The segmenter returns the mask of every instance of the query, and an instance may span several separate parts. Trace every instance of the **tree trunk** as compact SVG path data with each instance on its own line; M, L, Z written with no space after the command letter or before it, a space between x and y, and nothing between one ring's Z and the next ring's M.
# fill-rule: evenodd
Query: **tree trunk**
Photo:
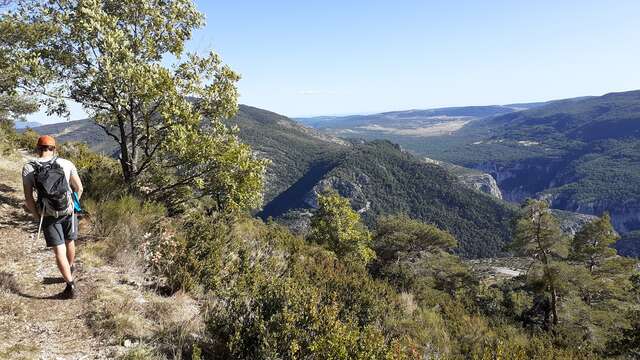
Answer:
M118 125L120 132L120 140L119 144L120 148L120 163L122 168L124 181L130 193L135 191L136 174L135 169L135 164L131 156L128 145L129 137L126 132L126 127L123 119L118 119Z
M552 284L551 289L551 300L552 320L553 325L555 326L558 324L557 303L557 293L555 288Z

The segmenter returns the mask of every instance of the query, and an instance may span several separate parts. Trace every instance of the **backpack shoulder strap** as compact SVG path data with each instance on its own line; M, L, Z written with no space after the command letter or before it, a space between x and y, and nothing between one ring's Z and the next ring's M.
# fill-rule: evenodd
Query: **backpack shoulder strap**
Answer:
M34 169L34 170L42 166L41 165L37 160L31 160L27 163L30 164Z

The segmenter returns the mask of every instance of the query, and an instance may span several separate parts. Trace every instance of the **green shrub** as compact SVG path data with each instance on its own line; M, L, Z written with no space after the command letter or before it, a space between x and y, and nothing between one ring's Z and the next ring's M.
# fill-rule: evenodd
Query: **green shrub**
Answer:
M319 358L332 359L368 359L387 358L393 355L386 345L382 330L372 323L365 326L359 326L355 318L343 320L341 314L343 306L338 300L328 304L324 302L321 290L289 278L281 279L255 276L241 289L235 289L224 302L220 301L211 310L211 315L208 327L216 342L213 352L217 358L252 359L286 358L291 359Z
M29 128L22 133L13 133L13 142L17 148L25 149L33 153L35 151L38 139L40 134L34 130Z
M109 157L91 151L87 145L83 143L65 143L58 148L60 156L73 162L76 166L83 184L84 192L83 197L99 201L117 198L125 194L126 190L121 171L121 167L117 161Z
M89 199L84 205L91 220L91 235L96 241L92 250L96 251L100 256L109 261L126 266L134 264L145 265L144 261L147 250L151 247L150 242L157 241L161 238L166 224L165 211L162 205L151 203L145 203L129 195L117 199L98 203Z

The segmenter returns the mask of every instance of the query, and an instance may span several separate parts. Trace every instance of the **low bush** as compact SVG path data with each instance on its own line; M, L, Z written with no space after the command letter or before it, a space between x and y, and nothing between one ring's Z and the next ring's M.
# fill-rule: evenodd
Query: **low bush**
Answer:
M97 203L93 201L87 201L84 205L91 221L91 236L95 241L89 248L106 260L123 266L131 266L136 264L143 268L147 266L144 261L146 252L152 242L162 238L164 226L167 222L165 218L165 211L162 205L151 203L144 203L132 196L128 195L118 199Z
M83 143L64 143L59 149L59 155L64 158L69 160L75 164L78 170L81 179L83 183L84 193L83 197L97 201L101 201L115 199L125 194L126 187L122 178L121 167L119 163L114 159L91 151L87 145Z
M143 316L144 310L142 301L132 298L124 286L116 286L112 287L101 287L91 294L90 305L89 324L100 335L114 340L116 343L120 344L127 340L138 340L151 337L153 323L148 319Z
M40 135L39 133L32 129L28 129L21 133L13 132L12 140L15 147L27 150L31 152L35 152L36 148L37 141Z

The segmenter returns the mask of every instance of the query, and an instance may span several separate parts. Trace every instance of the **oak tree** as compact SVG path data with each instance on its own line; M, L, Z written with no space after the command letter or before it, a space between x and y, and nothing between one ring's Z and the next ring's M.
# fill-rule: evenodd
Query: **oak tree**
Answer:
M336 191L332 191L318 195L318 203L319 207L311 219L311 229L307 239L312 242L326 246L335 253L338 257L360 265L366 264L376 256L370 247L371 239L371 235L362 222L359 214L352 209L348 199L341 197Z
M124 180L130 190L154 198L176 203L191 197L208 197L216 207L250 207L259 205L265 162L254 159L249 147L238 141L237 131L225 125L223 121L237 112L237 83L239 76L223 63L218 55L211 51L206 57L185 52L185 45L194 30L204 25L204 17L190 0L67 0L35 1L17 0L12 9L2 16L0 27L5 35L0 48L8 53L9 81L23 93L38 96L51 113L66 114L68 99L79 103L100 128L117 143Z

